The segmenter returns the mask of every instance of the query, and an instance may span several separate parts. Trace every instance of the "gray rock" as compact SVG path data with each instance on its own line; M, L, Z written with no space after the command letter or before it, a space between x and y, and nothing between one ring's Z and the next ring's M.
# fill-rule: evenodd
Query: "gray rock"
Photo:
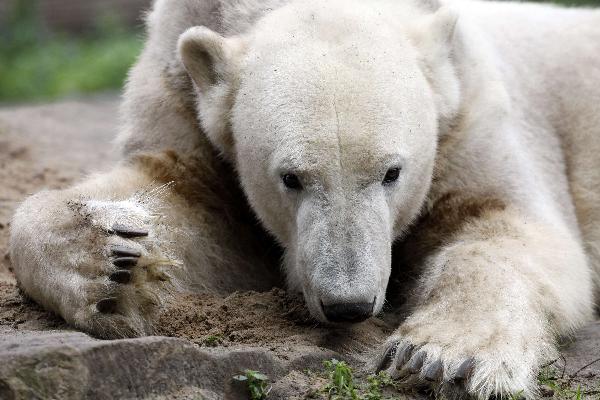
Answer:
M565 373L570 375L574 374L591 375L595 377L598 384L600 387L600 321L596 321L578 331L576 335L571 342L566 345L563 354L565 356L566 364Z
M181 339L162 337L147 337L136 339L112 340L106 341L94 339L82 333L69 331L21 331L5 329L0 332L0 399L29 399L33 398L73 400L80 399L129 399L192 398L200 396L207 398L247 399L246 388L231 378L246 369L258 370L266 374L275 382L293 370L308 368L319 369L323 359L339 356L333 352L314 347L290 348L288 356L282 357L267 349L246 347L205 349Z

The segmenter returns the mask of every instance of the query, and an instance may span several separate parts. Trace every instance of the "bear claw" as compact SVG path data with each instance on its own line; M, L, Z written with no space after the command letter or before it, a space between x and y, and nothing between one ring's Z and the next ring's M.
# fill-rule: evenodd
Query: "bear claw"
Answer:
M386 351L377 368L376 371L378 373L388 368L392 363L394 359L398 345L396 342L395 344L391 345Z
M440 380L442 377L443 372L443 368L442 361L438 360L427 367L424 374L424 378L428 381L432 382Z
M401 383L410 385L417 381L420 386L435 390L440 390L455 395L466 396L469 384L469 380L475 368L475 358L469 357L459 359L456 365L452 359L445 359L436 352L429 352L426 345L415 343L399 337L386 343L384 350L378 364L377 373L381 371L387 371L391 378ZM459 368L454 367L446 368L446 366L455 366Z
M122 237L126 238L143 237L148 236L149 232L146 230L133 228L129 227L119 224L114 224L111 231Z
M136 250L132 248L125 246L112 246L111 249L111 255L118 257L141 257L141 251Z
M131 280L131 272L126 270L121 270L116 272L115 272L110 275L109 278L111 281L122 284L126 284L130 282Z
M113 297L109 297L111 298L106 298L99 301L96 305L97 310L102 313L113 313L116 311L117 305L117 298Z
M397 369L399 369L403 367L405 363L409 360L411 356L415 346L411 344L407 344L397 355Z
M455 375L455 380L463 380L467 379L471 372L473 367L473 359L469 358L462 363L457 370L457 371Z
M129 268L134 266L137 265L138 259L137 257L120 257L113 260L113 264L118 267L121 268Z
M411 374L415 374L419 373L423 365L426 356L425 352L418 352L412 359L409 364L408 367L408 372Z

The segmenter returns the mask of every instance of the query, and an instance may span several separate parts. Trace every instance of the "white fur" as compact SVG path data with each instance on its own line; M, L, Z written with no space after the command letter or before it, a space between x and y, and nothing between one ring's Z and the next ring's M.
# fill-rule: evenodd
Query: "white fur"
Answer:
M421 381L429 367L439 360L443 363L443 379L433 385L454 394L451 382L461 362L472 357L475 365L465 391L480 398L519 392L534 398L536 371L554 355L556 336L569 334L592 316L594 280L600 284L600 120L596 109L600 96L600 13L590 10L570 10L544 5L466 1L444 3L388 0L337 0L241 1L158 0L148 18L149 37L144 52L131 73L123 108L124 124L119 140L126 161L112 172L64 192L41 193L26 201L15 216L10 251L21 286L37 301L58 312L77 327L106 336L150 333L154 311L172 290L148 277L137 281L117 315L99 315L92 306L116 289L106 283L108 264L101 250L112 237L89 243L98 221L125 221L148 227L152 232L146 241L128 243L182 268L168 272L169 281L195 289L222 292L234 289L235 277L247 276L246 287L268 285L266 245L244 210L244 197L235 186L237 178L251 207L266 228L285 249L285 270L290 289L302 291L313 317L325 321L322 305L376 301L374 312L381 311L392 266L392 246L395 241L418 260L412 267L418 281L410 297L410 313L382 349L413 347L426 354L424 366L411 382ZM149 206L133 194L153 185L155 180L175 182ZM299 192L284 187L281 176L296 173L304 186ZM399 351L388 368L395 377L406 370ZM402 167L398 182L381 185L387 169ZM66 211L75 199L91 219Z

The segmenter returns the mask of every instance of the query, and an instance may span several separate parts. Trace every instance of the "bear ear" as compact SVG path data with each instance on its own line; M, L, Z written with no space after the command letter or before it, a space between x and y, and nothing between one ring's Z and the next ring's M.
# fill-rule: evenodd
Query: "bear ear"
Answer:
M229 55L227 39L215 32L205 27L191 27L181 35L178 42L178 52L181 60L188 73L200 90L204 92L224 78L227 72L227 67L229 63Z
M242 47L241 39L235 38L226 38L205 27L191 27L179 37L178 46L178 55L184 67L196 86L198 94L198 114L203 128L212 144L227 158L231 158L233 154L233 138L230 130L228 116L231 109L235 87L237 64Z
M433 13L423 16L411 26L409 34L419 54L419 61L422 70L434 91L435 99L439 114L440 130L444 131L457 112L460 104L461 91L458 77L455 72L456 53L463 51L457 30L458 14L453 10L447 7L442 7Z
M452 51L458 19L458 13L448 7L442 7L433 13L425 16L418 20L412 27L412 38L426 61L435 64L446 59Z

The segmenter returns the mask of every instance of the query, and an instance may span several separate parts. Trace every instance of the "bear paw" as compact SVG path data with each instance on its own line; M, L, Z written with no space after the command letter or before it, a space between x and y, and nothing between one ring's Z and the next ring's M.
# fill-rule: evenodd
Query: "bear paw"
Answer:
M153 334L153 319L176 285L176 272L181 264L167 251L168 233L166 226L157 223L156 217L139 204L130 201L120 202L85 202L78 205L74 203L70 205L83 218L76 222L77 230L66 237L68 244L63 250L62 273L73 279L72 291L77 294L75 307L64 310L63 315L72 324L97 336L105 338L131 337Z
M520 344L515 344L512 351L505 347L508 341L498 337L499 347L494 347L493 343L480 341L480 344L469 349L462 346L456 346L446 343L429 342L409 336L395 334L385 343L376 364L378 371L385 371L403 386L429 389L450 399L469 398L488 399L492 396L515 398L534 398L537 388L535 381L538 366L534 358L518 351ZM530 343L535 347L536 343Z

